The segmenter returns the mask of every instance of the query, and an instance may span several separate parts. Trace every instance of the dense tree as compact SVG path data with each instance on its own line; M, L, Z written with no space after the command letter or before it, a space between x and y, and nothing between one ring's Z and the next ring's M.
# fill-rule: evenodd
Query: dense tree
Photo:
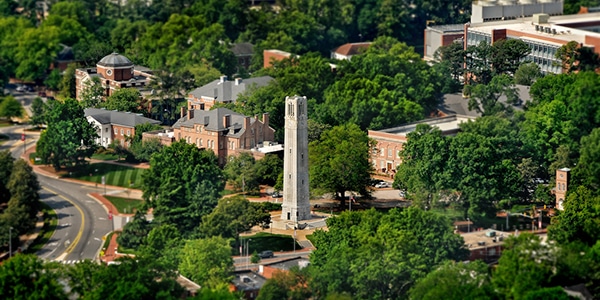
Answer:
M425 300L430 299L454 299L458 300L463 299L488 299L493 298L493 289L490 283L490 276L487 264L482 261L478 260L470 263L456 262L448 262L431 272L417 283L410 291L410 295L411 299L421 299Z
M54 26L41 26L37 28L32 28L24 30L23 34L18 40L15 56L18 65L15 71L15 76L23 80L37 80L43 78L46 71L52 62L59 50L59 42L60 32L58 28Z
M279 176L283 171L283 160L278 156L274 154L266 154L262 159L258 160L255 164L254 171L260 183L268 185L273 186L275 185Z
M13 170L14 163L14 159L11 154L10 150L0 151L0 204L4 204L8 202L10 198L10 192L7 185L11 176L10 176Z
M175 281L177 274L173 271L160 269L155 267L156 265L152 259L136 257L135 259L126 257L118 259L117 264L109 265L97 265L92 262L86 262L77 264L68 267L65 277L78 296L85 299L130 299L134 298L153 299L179 299L183 292L181 285Z
M299 300L307 299L311 298L311 292L308 287L309 274L307 272L307 268L292 267L290 270L274 272L273 276L267 280L260 290L257 300L276 300L280 299Z
M185 276L202 286L210 287L214 288L227 283L232 279L232 272L234 271L233 260L231 257L231 247L228 240L219 236L214 236L204 239L188 240L183 247L180 253L180 262L178 270Z
M323 103L317 107L317 113L318 121L332 125L339 125L349 122L356 124L362 129L378 129L412 121L422 118L424 112L435 107L438 101L438 94L441 89L441 77L416 54L412 48L391 38L382 37L374 41L364 54L354 56L350 62L344 61L338 67L339 79L325 91Z
M63 98L76 98L76 80L75 75L76 69L78 66L74 63L70 63L64 73L62 79L59 85L59 95Z
M519 39L503 39L493 43L492 50L491 62L494 73L497 75L505 74L514 75L522 60L531 52L531 48L523 41Z
M345 195L346 191L353 191L365 196L369 195L367 188L370 182L370 175L372 172L372 165L370 161L370 153L374 147L373 143L364 132L354 124L346 124L348 125L337 126L323 133L320 140L309 143L309 157L310 186L323 192L328 192L335 193L336 198L340 200L342 207L344 207Z
M12 96L7 96L3 98L0 98L0 117L10 119L14 117L22 117L23 115L23 108L21 104Z
M95 76L83 82L83 88L80 93L79 97L81 105L85 108L95 108L100 106L106 93L105 89L102 85L100 77Z
M153 260L161 267L172 270L176 270L179 263L179 253L184 242L178 229L173 225L167 224L153 227L148 233L143 245L138 250L141 255Z
M310 286L317 292L317 296L323 296L330 293L351 293L355 298L384 299L406 299L408 291L417 281L449 259L461 261L466 257L468 252L464 247L464 242L460 236L453 233L448 220L434 213L415 208L409 208L401 211L394 209L385 215L374 210L355 212L346 212L337 217L327 219L328 231L319 230L314 233L315 249L311 256L310 274L311 274Z
M539 290L544 287L548 287L552 278L555 274L556 266L556 245L546 243L542 243L540 238L528 233L522 233L517 237L509 237L504 244L505 248L496 268L493 273L492 282L497 293L511 299L525 299L528 292Z
M142 184L143 197L147 202L147 206L153 208L154 222L161 224L173 224L186 236L199 226L203 216L211 212L217 203L218 196L224 185L222 173L217 164L217 159L212 151L199 149L194 145L188 144L182 140L161 149L161 151L152 155L150 162L150 169L144 172Z
M121 233L117 238L118 244L125 248L132 249L136 249L140 246L144 244L149 233L152 230L153 224L148 221L142 211L138 210L135 215L132 221L127 223L124 227Z
M539 78L543 76L540 68L538 64L531 62L529 63L522 63L515 72L514 77L515 83L522 85L530 86Z
M237 240L240 233L250 230L253 226L260 225L264 227L270 224L271 217L268 211L265 211L260 203L251 202L240 196L224 198L219 200L218 204L212 212L202 218L202 223L200 227L200 232L203 237L220 236L226 238L233 238Z
M11 224L11 226L15 227L19 233L25 233L34 227L37 219L36 216L40 206L39 202L40 198L38 192L40 190L40 186L36 176L31 167L25 160L19 159L14 163L12 172L6 186L10 193L10 198L7 211L8 214L18 206L21 211L23 208L26 213L23 219L15 219L16 223Z
M592 48L580 46L578 42L572 41L560 47L556 52L555 57L561 60L563 70L567 72L596 71L600 66L600 57Z
M140 91L135 88L122 88L117 90L111 95L107 98L105 103L102 104L103 107L110 110L116 110L124 112L139 113L144 112L140 104L141 96Z
M136 160L144 162L148 162L151 158L154 153L158 153L163 148L163 144L161 142L159 138L149 138L149 139L136 143L132 143L129 149L133 155Z
M472 89L468 104L469 110L474 110L483 115L486 116L494 115L499 113L512 111L512 107L510 105L518 103L518 93L512 79L507 74L501 74L493 77L491 81L487 84L477 84ZM506 97L506 103L503 103L499 100L502 96Z
M241 153L239 156L230 156L223 170L225 176L229 184L237 191L241 191L254 193L259 191L259 186L258 175L255 171L255 166L256 162L251 153Z
M44 81L44 84L48 90L57 91L59 90L59 86L62 79L62 77L60 69L53 69L48 75Z
M581 186L576 189L570 191L564 204L564 210L559 212L551 221L551 226L548 227L548 234L549 238L563 244L568 242L579 241L591 246L597 242L600 238L600 229L596 225L600 220L600 196L595 195L593 191L585 187Z
M600 190L600 128L595 128L589 135L581 138L581 144L579 160L573 172L574 181L583 185L592 190Z
M95 150L95 146L96 129L87 120L84 115L83 109L75 99L66 99L63 103L55 101L46 116L46 120L48 127L41 135L37 145L37 154L44 162L49 163L57 170L66 165L78 164L83 163L86 157L91 157Z
M0 265L0 298L7 299L68 299L63 288L56 275L46 266L42 260L33 255L18 254Z

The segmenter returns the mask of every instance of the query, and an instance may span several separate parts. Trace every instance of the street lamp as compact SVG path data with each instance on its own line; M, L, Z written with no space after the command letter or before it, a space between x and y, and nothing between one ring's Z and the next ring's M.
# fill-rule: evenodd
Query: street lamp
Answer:
M247 264L246 265L247 269L249 269L249 264L250 260L249 255L249 244L251 241L251 239L248 239L246 242L246 248L245 246L247 261L246 259Z
M470 220L467 216L468 233L469 231L470 233Z

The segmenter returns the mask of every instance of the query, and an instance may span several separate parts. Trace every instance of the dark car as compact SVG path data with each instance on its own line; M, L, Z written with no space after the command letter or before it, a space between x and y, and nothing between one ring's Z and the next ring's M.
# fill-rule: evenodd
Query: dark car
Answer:
M274 192L270 195L274 198L278 198L282 197L282 196L281 192L277 191Z
M264 250L266 251L263 251L258 254L260 258L270 258L274 257L274 255L273 251L269 250Z

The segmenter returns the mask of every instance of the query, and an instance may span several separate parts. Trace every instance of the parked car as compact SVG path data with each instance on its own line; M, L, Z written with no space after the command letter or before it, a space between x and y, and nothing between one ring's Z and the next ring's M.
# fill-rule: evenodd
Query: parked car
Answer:
M278 198L282 197L282 195L280 191L276 191L274 192L270 195L274 198Z
M387 182L383 181L378 183L374 186L377 188L385 188L390 187L390 184Z
M16 87L16 91L19 92L24 92L25 90L25 86L21 85L20 85Z
M270 258L274 257L274 255L273 251L269 250L264 250L266 251L263 251L258 254L260 258Z
M383 182L383 180L377 179L371 179L370 184L370 185L374 187L378 184L382 182Z
M402 190L399 190L399 195L401 198L405 198L406 196L406 191Z

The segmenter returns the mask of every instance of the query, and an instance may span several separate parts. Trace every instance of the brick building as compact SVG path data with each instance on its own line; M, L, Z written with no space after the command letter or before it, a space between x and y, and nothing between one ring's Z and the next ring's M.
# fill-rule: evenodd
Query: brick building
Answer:
M274 79L269 76L265 76L245 79L237 78L233 81L227 80L227 76L221 76L220 78L193 90L188 95L188 110L209 110L217 103L234 103L237 99L239 95L252 88L265 86Z
M339 60L349 60L355 55L362 53L364 53L371 44L371 42L362 42L360 43L346 43L331 51L331 58Z
M554 192L556 199L556 209L560 210L564 210L564 202L566 198L566 194L568 189L568 185L570 174L570 168L563 168L556 170L556 187L554 188Z
M403 144L407 142L407 135L416 129L417 125L422 124L428 124L441 130L443 135L455 135L459 130L459 124L470 120L474 120L475 117L456 115L453 115L444 117L424 120L396 127L380 130L368 130L368 136L376 141L376 147L371 156L373 166L377 173L393 177L397 167L401 162L399 153L403 148Z
M147 123L156 124L160 124L160 121L155 120L144 117L140 114L107 110L94 108L88 108L83 111L89 123L93 124L97 129L98 136L95 143L104 147L108 147L113 141L117 141L123 146L129 147L129 145L125 138L135 135L135 126Z
M269 115L265 113L262 118L245 116L225 108L219 108L212 110L189 110L186 115L182 109L182 116L172 127L172 136L171 141L184 139L188 144L194 144L199 148L211 149L217 155L220 165L224 165L228 156L235 156L242 152L247 152L262 146L271 145L274 138L274 129L269 126ZM144 138L150 138L151 136L160 137L158 133L151 135L145 135Z
M76 99L81 101L81 94L86 87L86 83L95 77L99 77L104 91L103 96L107 97L113 94L117 89L124 88L136 88L143 94L149 93L150 89L148 86L153 76L151 70L145 67L140 66L136 66L126 57L117 53L113 53L104 57L97 63L96 67L80 68L76 70Z

